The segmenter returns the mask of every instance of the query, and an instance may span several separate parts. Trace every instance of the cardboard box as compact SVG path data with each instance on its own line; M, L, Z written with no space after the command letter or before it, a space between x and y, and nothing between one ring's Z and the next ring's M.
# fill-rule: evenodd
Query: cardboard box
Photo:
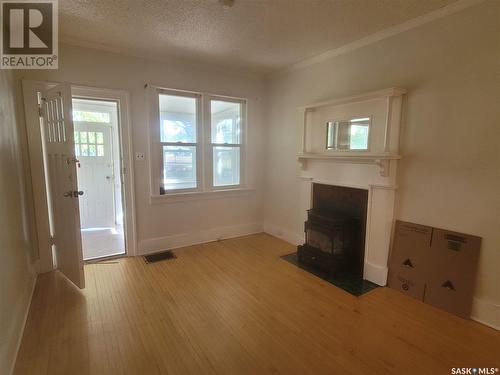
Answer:
M414 298L420 299L434 306L466 318L470 317L481 241L480 237L459 233L401 221L397 221L395 230L394 239L390 260L388 286Z
M434 229L432 237L432 242L431 247L433 252L437 258L438 262L455 262L455 264L459 262L464 262L468 269L473 270L470 266L470 262L477 262L482 239L480 237L439 229Z
M434 229L433 234L431 247L433 258L426 276L426 289L424 301L432 305L466 318L470 317L481 242L481 237L468 235L440 229Z
M423 300L425 291L425 282L406 277L404 275L396 273L390 273L388 280L388 286L391 288L399 291L406 295L416 299Z
M430 247L432 238L432 233L433 229L430 227L401 221L397 221L395 230L394 239L390 260L389 269L395 274L400 274L402 277L420 282L423 281L428 273L429 260L431 256L431 251Z
M471 313L472 306L473 290L468 283L468 281L464 281L459 278L451 277L444 277L436 276L426 282L426 287L424 299L424 302L444 310L465 318L469 318Z

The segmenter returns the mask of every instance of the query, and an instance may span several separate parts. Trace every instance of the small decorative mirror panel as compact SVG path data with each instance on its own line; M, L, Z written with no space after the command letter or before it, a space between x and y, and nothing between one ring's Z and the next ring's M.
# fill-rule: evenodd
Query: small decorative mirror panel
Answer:
M369 130L371 121L371 117L359 117L348 120L339 120L327 122L326 133L326 149L336 151L347 151L351 150L356 151L367 151L369 148Z

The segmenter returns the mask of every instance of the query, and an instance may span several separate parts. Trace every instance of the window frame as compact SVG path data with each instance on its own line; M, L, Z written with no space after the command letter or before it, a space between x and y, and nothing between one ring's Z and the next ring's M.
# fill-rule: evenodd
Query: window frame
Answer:
M157 166L153 171L155 186L152 186L152 195L157 195L161 196L173 194L198 192L203 190L203 175L201 158L203 143L201 140L203 136L201 123L202 115L202 102L200 93L186 91L157 88L155 90L155 113L153 135L153 140L154 148L152 153L156 162L153 164ZM160 95L166 95L191 98L195 98L196 108L196 142L161 142L161 124L160 101ZM195 147L196 159L195 157L196 179L196 187L191 188L173 189L168 190L164 189L164 194L161 194L161 188L164 187L164 171L163 146Z
M149 144L150 194L150 203L163 202L169 198L174 200L198 197L208 193L217 193L213 197L219 197L223 194L234 194L230 192L253 190L247 187L246 169L247 159L246 151L247 147L247 121L248 103L247 99L213 94L153 86L149 86L150 118L149 135ZM241 107L240 132L240 144L235 144L240 150L240 183L236 185L214 186L213 175L213 148L211 140L211 100L218 100L239 103ZM196 143L176 142L161 142L160 94L195 98L197 103L196 116ZM165 190L163 195L160 188L163 184L163 145L182 146L196 146L196 170L197 188L192 188ZM233 146L229 143L228 148ZM226 146L224 143L219 146Z
M246 149L246 128L247 130L246 122L247 118L246 113L247 103L247 99L232 98L216 95L206 95L206 101L207 111L206 128L207 138L206 136L207 152L205 158L206 170L208 171L207 176L208 186L211 191L228 190L241 188L246 185L245 171ZM240 104L240 143L216 143L212 142L212 123L211 102L214 101L221 101ZM239 184L215 186L214 179L213 157L215 147L238 147L240 151L239 154L240 158L239 173Z

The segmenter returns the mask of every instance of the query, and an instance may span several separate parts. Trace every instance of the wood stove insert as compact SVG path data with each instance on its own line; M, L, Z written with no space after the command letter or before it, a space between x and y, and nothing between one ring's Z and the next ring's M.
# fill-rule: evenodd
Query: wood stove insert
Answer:
M346 273L362 277L363 273L365 235L368 194L368 190L347 187L319 184L314 183L313 188L313 206L308 212L308 217L305 223L305 244L298 246L297 256L300 263L315 267L329 273L334 277Z

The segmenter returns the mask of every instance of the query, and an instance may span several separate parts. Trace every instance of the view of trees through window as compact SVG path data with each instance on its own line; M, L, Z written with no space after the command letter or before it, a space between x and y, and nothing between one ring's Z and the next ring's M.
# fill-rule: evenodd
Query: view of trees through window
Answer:
M201 165L205 171L204 175L213 176L212 181L205 181L204 186L223 187L240 185L241 154L242 140L242 102L237 100L226 100L180 93L168 93L159 92L159 127L161 151L163 165L160 191L161 195L170 190L195 189L201 185L198 179L197 170ZM209 105L210 111L209 118L202 116L198 117L199 111L198 107L202 102ZM203 155L199 151L201 137L196 133L203 130L203 134L210 133L210 140L203 145Z
M104 156L104 135L102 132L82 131L74 131L75 155L77 156L100 157Z
M231 186L240 184L240 164L241 142L241 103L219 100L211 100L211 126L213 154L213 186Z
M196 172L197 154L197 124L196 120L197 106L197 99L192 97L173 95L159 94L160 114L160 141L162 145L163 173L163 189L167 190L190 189L198 187Z
M162 120L161 135L161 142L194 142L196 138L196 130L194 125L192 121L187 119L181 120L167 119ZM168 114L163 115L168 117ZM175 118L177 116L171 116Z
M104 123L110 123L111 119L110 117L110 113L104 112L91 111L77 110L73 110L73 121L83 122Z

